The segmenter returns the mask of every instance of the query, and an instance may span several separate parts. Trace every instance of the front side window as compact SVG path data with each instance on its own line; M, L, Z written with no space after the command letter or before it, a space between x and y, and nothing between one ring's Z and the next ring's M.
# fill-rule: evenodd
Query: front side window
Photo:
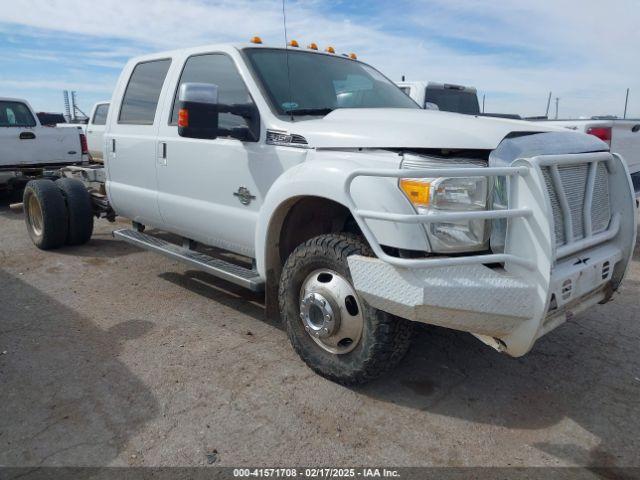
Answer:
M393 83L376 70L363 63L339 56L278 49L258 48L250 48L244 50L255 73L262 84L278 114L283 115L325 115L334 109L343 108L419 108L417 104L406 95Z
M9 101L0 101L0 127L32 127L36 126L35 120L28 107L24 103Z
M135 67L131 76L124 95L119 115L118 123L125 124L151 125L154 123L155 115L163 84L171 62L168 58L162 60L152 61L139 64Z
M218 103L225 105L254 103L236 67L231 58L224 54L204 54L190 57L185 64L174 100L170 124L177 125L179 102L177 96L180 86L184 83L206 83L218 85ZM231 130L237 128L248 127L247 122L243 117L229 113L219 113L219 128Z
M107 117L109 106L108 104L102 104L97 106L94 114L93 121L93 125L105 125Z

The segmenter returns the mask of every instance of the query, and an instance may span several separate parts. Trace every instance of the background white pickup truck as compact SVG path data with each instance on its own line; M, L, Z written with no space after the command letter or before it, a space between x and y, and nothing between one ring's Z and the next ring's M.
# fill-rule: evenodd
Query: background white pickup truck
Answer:
M422 108L459 113L476 115L480 113L480 108L477 96L477 91L474 87L423 81L414 81L408 82L404 81L402 82L396 82L400 89L415 101Z
M78 165L88 160L86 138L83 133L73 129L42 126L37 116L27 101L22 99L0 97L0 189L18 189L26 183L28 176L45 168L57 168L67 165Z
M83 152L87 148L80 132L69 129L42 126L27 100L0 97L0 168L5 170L25 167L46 165L50 166L82 163L84 159Z
M99 162L103 162L103 139L109 107L109 101L96 102L93 107L87 123L60 123L55 126L62 128L76 128L86 134L88 150L92 160Z
M563 127L572 130L594 135L610 145L611 151L620 154L626 162L632 179L636 197L640 197L640 119L601 118L596 117L589 119L545 120L535 120L546 125Z

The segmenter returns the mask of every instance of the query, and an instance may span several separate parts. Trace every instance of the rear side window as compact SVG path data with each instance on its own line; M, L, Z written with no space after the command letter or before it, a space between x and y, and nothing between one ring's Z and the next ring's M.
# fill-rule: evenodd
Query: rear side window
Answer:
M28 107L24 103L9 101L0 101L0 127L32 127L36 126L35 120Z
M141 63L135 67L131 76L124 95L119 115L118 123L125 124L153 125L158 102L164 81L168 71L171 61L168 59L161 60Z
M107 104L102 104L97 106L94 115L92 123L95 125L105 125L107 117L109 105ZM153 119L152 122L153 124Z
M185 64L175 96L170 124L177 125L178 109L178 102L177 93L182 83L206 83L218 85L219 103L227 105L232 104L247 104L253 102L244 82L231 58L224 54L207 54L190 57ZM242 117L229 113L219 113L219 128L228 129L246 127L248 122Z

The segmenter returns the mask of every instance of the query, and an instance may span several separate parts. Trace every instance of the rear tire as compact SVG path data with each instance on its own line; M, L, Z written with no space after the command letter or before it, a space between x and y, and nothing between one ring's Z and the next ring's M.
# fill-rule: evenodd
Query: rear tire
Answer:
M66 245L82 245L88 242L92 235L94 224L93 206L90 195L83 183L78 180L70 178L61 178L55 182L62 193L64 197L68 214L68 232L66 240Z
M348 385L361 384L372 380L397 365L407 351L410 344L413 326L411 322L373 308L360 298L353 288L347 258L352 255L372 256L370 248L359 236L348 234L327 234L312 239L297 247L287 260L283 269L279 289L280 310L291 344L305 363L317 373L333 381ZM360 332L354 335L353 321L360 328ZM307 313L314 309L313 318ZM343 332L343 326L348 329L348 334Z
M50 179L29 180L24 190L23 199L25 218L28 233L35 246L43 250L55 249L64 245L68 235L68 215L65 200L59 188Z

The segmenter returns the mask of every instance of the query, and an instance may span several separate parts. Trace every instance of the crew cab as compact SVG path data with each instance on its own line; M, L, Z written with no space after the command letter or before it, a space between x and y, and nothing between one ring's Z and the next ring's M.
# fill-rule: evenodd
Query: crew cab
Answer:
M640 199L640 119L621 119L614 117L593 117L586 119L577 119L555 120L540 119L535 121L542 122L546 125L562 127L596 136L609 145L611 151L620 154L626 162L631 175L636 197Z
M0 97L0 184L6 187L8 183L18 180L24 171L40 170L44 168L59 168L60 166L81 164L87 160L86 139L82 133L73 130L46 126L42 126L37 116L27 101L23 99Z
M345 385L365 382L394 366L406 353L415 321L469 332L493 348L516 357L529 352L536 340L581 311L610 300L621 283L631 259L636 235L635 208L629 173L620 156L609 152L608 145L595 137L542 124L423 110L377 69L354 58L310 48L270 48L257 41L239 45L216 45L165 52L132 59L124 68L111 99L105 134L104 168L63 168L60 181L33 180L24 191L27 230L34 244L43 250L89 241L93 224L91 213L111 219L118 215L132 219L132 227L113 231L116 238L169 257L265 295L267 315L280 315L294 349L313 370ZM171 232L170 240L158 232Z

